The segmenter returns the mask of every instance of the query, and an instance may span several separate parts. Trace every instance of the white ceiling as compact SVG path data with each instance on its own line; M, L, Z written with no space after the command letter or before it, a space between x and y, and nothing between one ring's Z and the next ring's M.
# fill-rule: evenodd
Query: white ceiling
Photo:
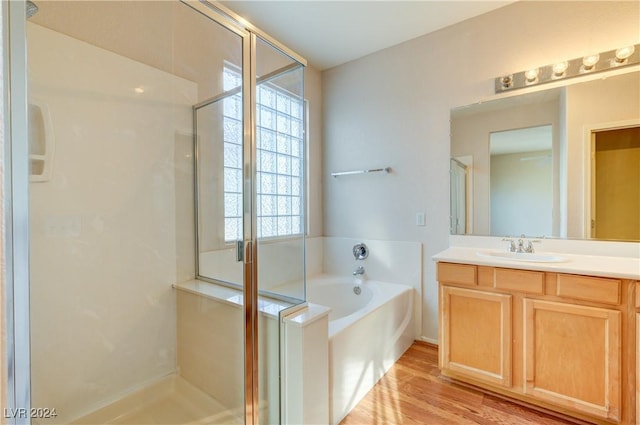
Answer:
M513 2L508 1L455 0L443 1L398 1L394 0L380 1L355 0L333 1L304 0L276 1L266 0L258 1L228 0L221 3L307 59L310 65L321 71L367 55L374 52L423 35L485 13Z

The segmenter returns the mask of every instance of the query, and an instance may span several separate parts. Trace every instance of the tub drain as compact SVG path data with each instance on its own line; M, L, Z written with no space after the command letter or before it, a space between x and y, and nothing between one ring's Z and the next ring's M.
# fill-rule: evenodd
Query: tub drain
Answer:
M361 290L360 286L354 286L353 291L356 295L360 295L361 294Z

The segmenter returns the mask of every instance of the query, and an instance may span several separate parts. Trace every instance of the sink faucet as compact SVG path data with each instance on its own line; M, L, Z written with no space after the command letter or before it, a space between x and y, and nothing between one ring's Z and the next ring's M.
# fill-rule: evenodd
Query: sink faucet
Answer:
M518 240L518 245L516 251L516 252L521 253L535 253L534 247L533 246L533 242L541 242L538 240L534 240L526 239L525 235L523 233L520 238Z
M534 246L533 248L533 243L541 241L537 240L531 240L527 239L523 233L517 241L517 245L515 240L510 238L505 238L501 240L509 243L508 249L507 247L508 252L521 253L535 253Z
M356 270L353 271L353 276L364 275L365 271L365 270L363 266L359 266Z

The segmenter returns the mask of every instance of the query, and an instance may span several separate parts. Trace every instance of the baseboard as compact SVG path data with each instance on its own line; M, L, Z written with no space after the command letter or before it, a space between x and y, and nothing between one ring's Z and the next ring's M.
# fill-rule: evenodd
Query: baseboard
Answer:
M429 343L430 344L436 346L440 345L439 344L437 339L428 338L424 336L420 336L422 337L417 338L417 340Z

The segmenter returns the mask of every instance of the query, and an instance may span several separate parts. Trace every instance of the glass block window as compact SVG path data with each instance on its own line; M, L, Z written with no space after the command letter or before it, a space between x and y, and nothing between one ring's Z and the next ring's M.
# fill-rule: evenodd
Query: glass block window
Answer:
M303 234L303 197L304 137L303 124L304 104L301 98L273 84L267 82L259 85L257 91L257 183L257 233L260 238L291 236ZM229 242L242 238L242 99L239 94L224 99L224 167L225 241ZM228 90L241 85L241 74L230 66L224 66L224 89Z

